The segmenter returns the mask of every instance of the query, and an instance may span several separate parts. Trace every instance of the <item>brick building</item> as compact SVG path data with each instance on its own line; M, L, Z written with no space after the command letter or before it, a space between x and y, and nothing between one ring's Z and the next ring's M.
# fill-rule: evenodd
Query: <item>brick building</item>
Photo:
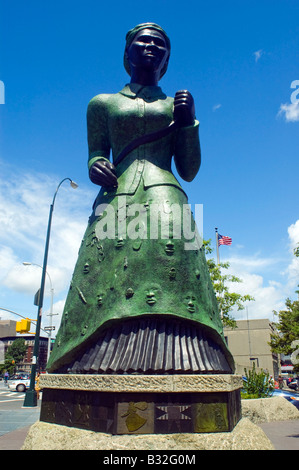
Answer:
M18 364L18 369L23 371L30 372L31 368L33 352L34 342L35 337L31 334L16 335L16 321L10 320L0 320L0 340L2 347L4 358L8 347L17 339L22 337L25 341L25 345L27 346L27 350L22 363ZM44 337L40 336L39 343L39 356L38 371L42 372L46 370L47 357L48 341L48 337Z

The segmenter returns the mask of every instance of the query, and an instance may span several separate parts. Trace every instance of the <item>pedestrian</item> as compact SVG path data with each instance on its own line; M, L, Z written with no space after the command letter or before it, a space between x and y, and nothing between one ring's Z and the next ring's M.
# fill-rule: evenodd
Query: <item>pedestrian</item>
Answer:
M36 377L35 386L35 390L37 394L37 399L39 399L40 391L40 383L39 385L40 377L40 373L38 372Z
M9 377L9 375L8 371L5 371L4 377L5 383L6 385Z
M281 375L279 375L278 380L279 389L282 389L283 387L283 377L282 379Z

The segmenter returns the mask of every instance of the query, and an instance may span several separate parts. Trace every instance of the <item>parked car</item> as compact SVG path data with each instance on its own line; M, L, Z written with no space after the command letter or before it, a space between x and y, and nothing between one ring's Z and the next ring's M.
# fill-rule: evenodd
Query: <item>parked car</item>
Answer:
M285 398L286 399L291 403L299 410L299 394L295 392L296 393L286 390L277 390L275 389L272 396L276 396Z
M298 390L299 386L298 383L299 379L298 378L294 378L287 384L288 386L288 387L294 390Z
M28 379L30 378L30 374L25 372L18 372L13 375L9 377L9 380L16 380L23 379L21 380Z
M30 383L30 379L28 378L26 379L17 379L9 380L8 382L8 386L10 390L20 392L25 392L29 387Z

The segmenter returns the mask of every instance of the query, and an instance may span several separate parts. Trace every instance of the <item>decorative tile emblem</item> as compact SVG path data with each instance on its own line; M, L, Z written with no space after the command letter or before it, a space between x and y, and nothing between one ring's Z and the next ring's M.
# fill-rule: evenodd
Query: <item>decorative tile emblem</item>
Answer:
M157 406L156 409L157 415L161 415L155 419L160 420L191 420L191 406L189 405L170 405L166 406Z

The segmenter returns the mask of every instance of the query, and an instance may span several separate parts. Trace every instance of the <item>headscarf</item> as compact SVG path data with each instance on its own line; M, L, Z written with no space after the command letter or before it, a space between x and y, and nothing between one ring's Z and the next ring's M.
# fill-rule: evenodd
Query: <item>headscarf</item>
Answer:
M170 56L170 52L171 46L169 38L161 26L157 25L159 24L147 22L149 23L145 23L139 24L130 30L128 32L126 36L126 43L124 57L124 66L128 74L131 75L130 65L126 56L126 52L128 48L131 44L134 38L138 32L144 29L153 29L161 33L163 36L166 42L167 47L169 51ZM168 59L161 71L160 78L165 74L168 66Z

